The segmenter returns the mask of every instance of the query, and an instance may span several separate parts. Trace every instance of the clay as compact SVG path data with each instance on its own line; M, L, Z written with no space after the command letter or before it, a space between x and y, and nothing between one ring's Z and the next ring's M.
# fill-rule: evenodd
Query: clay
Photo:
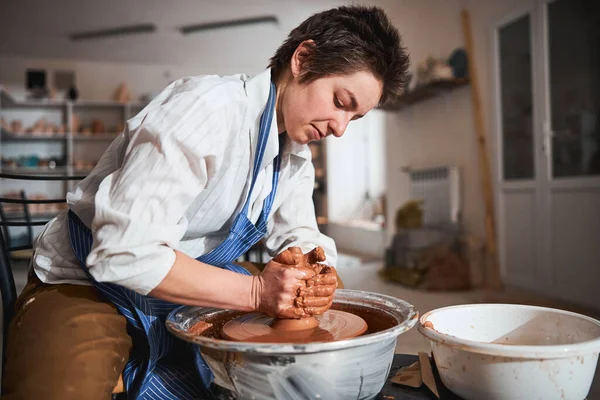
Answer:
M116 127L114 131L115 134L119 134L123 132L124 128L124 124L120 122L119 122Z
M337 304L333 304L330 310L338 310L348 312L359 316L367 323L367 331L363 334L369 334L383 331L384 330L389 329L397 325L398 321L393 317L382 311L362 307L357 305Z
M121 82L115 91L113 97L113 99L117 102L124 104L129 102L131 98L131 95L128 87L126 83L125 82Z
M299 247L290 247L274 258L275 262L305 271L308 277L297 290L297 296L292 307L293 313L298 318L272 318L259 313L247 314L225 323L222 329L222 335L229 340L253 342L286 343L302 343L335 341L349 338L363 334L368 328L367 323L359 316L343 311L329 311L333 303L333 295L337 286L337 275L334 268L321 264L325 259L325 254L322 248L318 247L304 255Z
M326 260L324 249L317 247L304 255L299 247L290 247L274 258L275 262L305 271L308 277L298 289L291 311L288 309L284 315L293 315L297 318L273 320L272 326L275 331L294 331L317 327L319 323L313 316L324 314L331 306L337 283L335 269L319 263Z
M91 121L91 133L94 134L100 134L106 132L104 124L101 120L95 119Z
M301 330L296 326L286 329L276 328L277 320L260 313L251 313L230 321L223 326L222 333L224 337L229 340L263 343L304 343L337 341L361 335L367 330L367 325L363 319L356 315L341 311L331 310L324 314L314 317L319 326L304 326ZM311 320L312 319L288 320L293 322Z
M435 329L433 323L429 321L426 321L423 325L424 328L428 328L436 330Z
M270 325L274 330L279 331L294 331L308 329L312 329L318 327L319 322L314 316L306 318L298 319L275 318Z
M211 328L213 325L209 323L203 321L199 321L199 322L189 328L189 332L196 335L200 335L204 332Z
M357 305L339 304L334 303L329 311L335 310L344 311L358 316L364 320L367 325L367 329L362 335L366 335L383 331L391 328L399 324L396 319L385 312ZM220 312L217 314L204 316L202 321L198 321L187 329L187 332L193 335L202 336L209 338L223 340L229 340L222 333L224 325L233 320L249 314L241 311L230 310L226 312Z
M81 123L80 118L76 115L72 115L71 122L71 126L72 132L74 132L75 133L80 131Z
M422 380L420 362L418 361L409 366L401 368L396 374L395 376L391 378L391 382L398 384L415 388L418 388L422 386Z
M273 260L282 264L292 267L304 270L310 278L304 281L304 286L298 289L297 296L294 302L294 306L293 314L298 316L298 318L307 318L311 316L320 315L326 312L332 305L334 292L337 285L337 276L333 268L320 263L327 260L323 249L319 247L315 248L307 254L303 254L299 247L290 247L278 255Z
M436 397L436 398L440 398L438 391L437 386L432 370L429 357L426 353L420 352L419 351L418 355L421 368L421 375L423 383L427 386Z
M11 122L11 129L12 133L17 134L19 134L23 132L23 124L21 120L14 120L12 121Z
M318 247L315 248L307 254L302 254L300 247L290 247L275 257L274 261L284 264L292 266L292 265L297 268L312 267L312 265L326 260L325 254L322 248Z

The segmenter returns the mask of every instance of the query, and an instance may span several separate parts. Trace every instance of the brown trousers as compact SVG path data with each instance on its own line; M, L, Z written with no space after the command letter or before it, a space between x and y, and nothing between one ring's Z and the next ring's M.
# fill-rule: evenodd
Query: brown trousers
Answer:
M3 379L4 395L2 400L67 399L109 400L128 359L132 343L127 331L127 320L117 312L116 307L104 299L94 287L79 285L44 285L34 273L30 273L28 283L17 301L15 316L10 324L7 340L6 363Z
M42 283L32 271L27 285L17 301L16 312L10 325L7 340L6 365L3 378L4 395L1 400L109 400L116 388L132 347L132 340L127 331L127 322L113 304L104 299L94 287L78 285L50 285ZM238 263L254 274L258 274L264 266L245 263ZM343 287L340 279L338 287Z

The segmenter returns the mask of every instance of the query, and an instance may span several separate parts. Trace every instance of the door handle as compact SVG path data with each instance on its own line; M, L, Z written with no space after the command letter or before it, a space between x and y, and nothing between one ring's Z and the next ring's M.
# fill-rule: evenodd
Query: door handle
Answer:
M552 129L550 123L546 121L543 125L542 149L543 154L547 157L549 157L551 152L552 139L555 135L555 133Z

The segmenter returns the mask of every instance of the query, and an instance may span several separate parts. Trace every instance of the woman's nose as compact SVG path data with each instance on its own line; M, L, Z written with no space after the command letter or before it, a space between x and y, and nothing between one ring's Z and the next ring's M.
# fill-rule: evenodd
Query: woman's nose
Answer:
M339 116L335 119L330 122L329 128L330 134L332 134L336 137L342 137L351 119L352 118L345 113Z

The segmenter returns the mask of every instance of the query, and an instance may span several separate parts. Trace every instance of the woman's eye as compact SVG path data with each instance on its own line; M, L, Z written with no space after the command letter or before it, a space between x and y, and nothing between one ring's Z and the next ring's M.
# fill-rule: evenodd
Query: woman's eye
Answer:
M343 108L343 104L339 101L337 97L334 97L334 102L335 106L339 108Z

